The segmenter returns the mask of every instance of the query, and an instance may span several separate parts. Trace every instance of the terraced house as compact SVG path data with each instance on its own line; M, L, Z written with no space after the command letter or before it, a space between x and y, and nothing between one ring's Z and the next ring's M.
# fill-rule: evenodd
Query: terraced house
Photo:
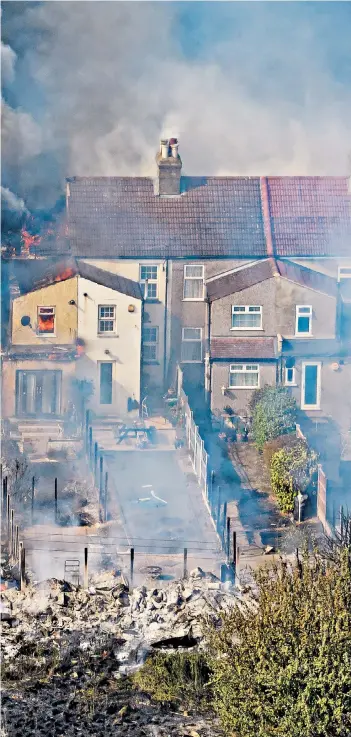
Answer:
M323 428L323 437L338 437L338 452L351 461L351 448L348 443L351 420L350 326L351 322L351 198L348 177L183 177L177 139L162 140L156 159L155 177L72 177L67 180L65 236L56 238L55 252L75 258L78 262L140 283L144 299L142 363L143 394L160 394L175 381L177 364L182 365L186 388L196 409L208 405L214 413L229 405L239 414L245 415L252 390L267 383L283 383L295 395L306 423ZM37 258L52 258L55 254L43 239L34 251Z

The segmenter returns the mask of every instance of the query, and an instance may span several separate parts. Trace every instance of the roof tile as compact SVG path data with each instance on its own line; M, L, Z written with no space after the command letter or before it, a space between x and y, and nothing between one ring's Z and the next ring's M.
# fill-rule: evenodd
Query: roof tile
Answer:
M211 359L244 360L259 360L270 359L272 360L277 358L277 340L273 337L243 338L233 337L215 337L211 339L210 345Z

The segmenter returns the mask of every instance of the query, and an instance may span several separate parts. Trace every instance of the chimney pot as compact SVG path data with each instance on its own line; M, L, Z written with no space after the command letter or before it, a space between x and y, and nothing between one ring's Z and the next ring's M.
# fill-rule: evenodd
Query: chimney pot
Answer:
M168 139L161 139L161 158L163 159L167 159L169 154L169 143Z
M170 143L171 150L171 154L173 158L177 159L178 157L178 143L175 138L170 140L175 140L175 142L174 143Z

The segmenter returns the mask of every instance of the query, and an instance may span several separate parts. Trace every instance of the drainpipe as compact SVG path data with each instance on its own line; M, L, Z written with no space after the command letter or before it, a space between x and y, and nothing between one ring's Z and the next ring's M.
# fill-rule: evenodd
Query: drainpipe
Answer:
M207 406L208 410L210 410L211 401L211 355L210 351L211 329L211 305L210 301L208 297L206 297L206 319L205 352L205 399Z
M167 362L168 340L169 340L168 333L168 302L169 286L168 279L169 281L168 264L168 259L165 262L165 296L164 319L164 354L163 377L163 388L166 392L167 368Z

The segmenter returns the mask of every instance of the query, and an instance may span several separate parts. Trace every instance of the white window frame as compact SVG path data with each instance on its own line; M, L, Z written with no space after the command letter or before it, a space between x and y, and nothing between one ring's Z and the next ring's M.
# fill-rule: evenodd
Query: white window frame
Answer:
M312 337L312 323L313 313L311 305L296 305L295 329L295 335L298 337ZM298 322L300 317L309 317L309 332L298 332ZM305 313L299 314L301 309L307 310L308 309L310 313Z
M98 336L107 336L116 335L116 304L98 304ZM113 330L101 330L101 324L108 321L113 321ZM113 318L109 317L104 317L106 316L101 317L101 309L107 309L113 309Z
M145 358L143 355L143 360L148 363L151 362L158 362L159 340L159 327L157 326L145 325L142 332L143 336L145 330L151 329L156 331L156 340L154 341L146 340L142 339L143 350L145 346L155 346L155 357L151 358Z
M351 266L339 266L338 269L338 282L342 281L344 279L351 279ZM345 273L342 272L347 272Z
M43 338L47 338L56 337L56 307L51 305L38 305L37 308L37 335ZM42 309L46 310L50 310L49 309L53 311L52 313L54 318L54 331L50 333L46 332L41 332L39 329L39 322L40 310L43 310ZM41 313L44 314L49 314L47 313Z
M320 410L321 400L321 362L315 361L307 361L302 363L301 396L301 409L309 411ZM317 366L317 403L314 405L306 405L304 401L305 391L305 366Z
M236 363L234 364L230 364L229 369L229 389L245 389L243 390L252 389L256 389L260 387L260 365L257 363ZM251 385L235 385L231 383L231 378L233 373L248 373L257 375L257 384Z
M182 327L182 335L181 358L181 363L202 363L203 359L203 332L202 328L196 327L190 326L192 327ZM201 354L201 358L196 360L186 359L183 358L183 344L188 342L192 342L192 343L196 342L200 343ZM200 339L188 338L184 337L186 330L196 330L200 331Z
M183 272L183 301L203 301L205 296L204 273L204 264L191 263L193 264L185 264ZM196 297L185 297L185 291L186 281L202 281L202 296ZM193 267L197 267L202 269L202 277L197 276L197 277L187 275L187 270Z
M284 385L287 386L296 386L296 367L294 366L292 367L285 367L284 372L284 378L285 376ZM292 370L292 378L289 382L288 377L288 372Z
M231 330L236 331L253 331L262 330L262 305L232 305L232 317ZM233 314L255 314L260 316L260 323L259 327L237 327L233 326Z
M158 300L158 280L159 268L157 264L151 263L149 264L140 264L139 271L139 280L143 295L145 301L149 301ZM142 269L156 269L156 278L152 277L144 278L142 276ZM148 294L149 286L155 286L155 294L151 296Z

